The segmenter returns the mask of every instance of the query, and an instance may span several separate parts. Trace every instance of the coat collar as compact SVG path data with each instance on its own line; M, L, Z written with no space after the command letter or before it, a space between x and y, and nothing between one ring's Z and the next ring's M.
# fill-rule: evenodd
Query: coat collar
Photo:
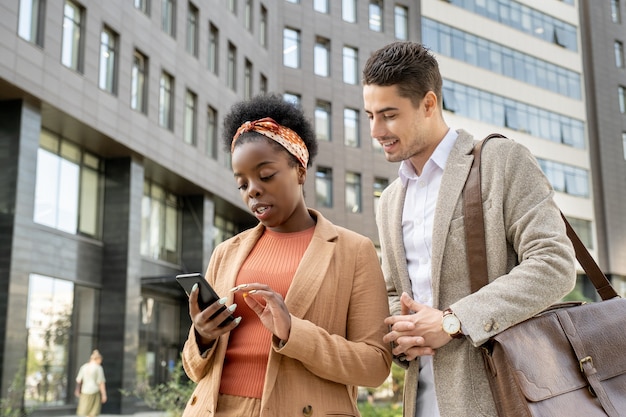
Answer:
M285 302L291 313L298 317L302 317L310 306L321 285L333 255L338 232L336 227L319 212L309 208L309 212L316 221L315 230L311 242L304 254L285 298ZM220 289L223 294L227 293L229 289L235 286L237 276L240 268L266 229L261 223L248 231L233 237L232 249L221 262L231 266L222 278L222 283L216 283L216 290Z

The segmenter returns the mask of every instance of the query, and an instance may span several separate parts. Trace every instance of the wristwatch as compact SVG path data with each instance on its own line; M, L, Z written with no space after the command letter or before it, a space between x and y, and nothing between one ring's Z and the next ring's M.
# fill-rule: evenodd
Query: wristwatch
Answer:
M461 328L461 323L457 316L453 312L450 308L443 311L442 323L442 327L444 331L453 338L458 339L463 337L464 335Z

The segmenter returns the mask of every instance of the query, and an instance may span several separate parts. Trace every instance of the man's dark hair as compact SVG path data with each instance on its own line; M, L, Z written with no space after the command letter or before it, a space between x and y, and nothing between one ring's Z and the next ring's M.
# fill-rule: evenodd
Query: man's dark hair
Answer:
M399 95L406 98L410 99L415 106L419 104L429 90L436 94L440 107L442 103L442 80L437 61L429 49L418 43L406 41L392 43L377 50L372 54L365 64L362 75L362 85L397 86Z
M299 135L307 147L309 154L308 166L312 165L313 160L317 154L318 146L314 130L311 123L304 114L301 108L285 100L278 94L257 95L249 100L239 102L233 105L224 119L223 126L223 142L225 150L230 153L233 138L238 128L247 121L254 121L267 117L271 118L281 125L289 128ZM237 141L236 145L255 140L266 140L278 149L288 152L282 145L256 132L245 132ZM291 154L293 166L300 165L299 161Z

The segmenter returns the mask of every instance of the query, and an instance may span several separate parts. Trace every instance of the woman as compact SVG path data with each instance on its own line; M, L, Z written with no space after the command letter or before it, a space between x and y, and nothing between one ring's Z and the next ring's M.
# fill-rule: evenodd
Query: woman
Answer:
M77 410L77 415L80 416L94 417L99 415L101 410L101 404L106 403L107 399L104 371L102 365L102 356L97 349L92 352L90 357L90 361L81 366L76 378L77 388L79 399Z
M236 104L224 121L224 142L231 155L232 169L243 201L259 221L258 225L220 244L211 257L206 278L219 295L229 295L202 311L197 306L198 290L191 291L188 307L193 324L183 350L183 365L189 377L198 384L185 409L183 417L211 416L357 416L357 386L378 386L388 377L391 361L390 348L381 340L387 330L382 322L389 313L384 282L374 246L368 238L332 224L318 212L306 206L303 191L307 170L317 152L317 145L312 127L300 109L276 95L266 95ZM236 308L238 316L229 325L219 326ZM228 309L213 318L213 313L228 302L232 303Z

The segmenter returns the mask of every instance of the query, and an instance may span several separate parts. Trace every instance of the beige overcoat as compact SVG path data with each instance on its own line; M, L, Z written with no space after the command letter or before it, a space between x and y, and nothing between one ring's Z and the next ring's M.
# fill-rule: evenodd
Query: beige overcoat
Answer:
M473 160L471 153L474 143L472 136L461 130L447 161L441 182L434 219L431 256L433 305L440 310L450 307L459 318L468 337L453 340L437 351L434 357L435 384L441 417L461 417L496 416L479 346L499 332L530 317L560 299L574 287L576 277L574 252L559 211L553 199L554 192L532 154L524 147L511 140L502 138L492 139L483 147L481 163L482 198L484 211L488 264L489 284L471 295L467 266L461 193ZM403 291L412 295L402 237L402 211L406 190L397 178L383 193L378 206L377 219L382 252L382 262L392 315L400 312L399 297ZM419 360L408 364L405 382L404 401L404 415L414 417L419 367Z
M315 210L309 211L317 220L313 237L305 253L285 298L285 302L291 314L292 324L289 341L280 349L275 338L270 350L262 400L262 417L329 416L357 416L357 386L379 386L389 374L391 359L390 346L382 341L387 329L382 320L389 315L386 291L378 256L371 240L354 232L334 225ZM183 365L190 378L198 384L185 409L184 417L204 417L214 415L217 401L223 362L228 341L228 334L221 337L204 358L199 351L192 326L183 351ZM233 287L240 267L262 234L264 227L260 224L254 228L244 232L219 245L211 258L206 277L220 295L229 294L229 289Z

